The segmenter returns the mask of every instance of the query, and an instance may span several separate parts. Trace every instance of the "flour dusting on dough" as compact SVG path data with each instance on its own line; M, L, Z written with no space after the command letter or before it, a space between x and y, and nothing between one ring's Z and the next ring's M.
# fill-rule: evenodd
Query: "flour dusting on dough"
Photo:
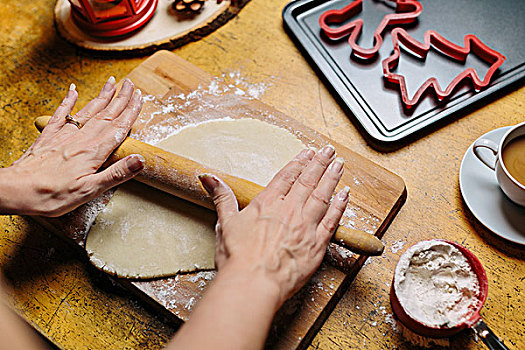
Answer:
M181 124L185 125L196 124L191 115L195 113L199 116L198 121L202 122L202 116L208 116L211 121L224 116L223 110L225 105L238 103L237 99L231 99L229 95L242 96L246 99L253 99L260 98L272 84L272 82L249 82L247 78L242 75L239 70L226 72L218 77L214 77L207 86L200 86L196 89L186 94L182 93L172 95L163 100L158 99L153 95L143 95L142 100L151 104L151 112L142 114L135 124L136 131L131 132L132 137L150 144L155 144L177 132ZM163 118L159 124L159 117Z

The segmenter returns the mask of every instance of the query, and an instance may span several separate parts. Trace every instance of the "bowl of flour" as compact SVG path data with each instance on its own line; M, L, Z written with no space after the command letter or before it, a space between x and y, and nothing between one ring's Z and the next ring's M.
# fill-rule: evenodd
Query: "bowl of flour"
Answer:
M481 319L479 313L487 297L488 287L486 274L480 262L472 253L462 246L453 242L438 239L423 241L411 247L401 256L396 267L391 288L390 299L395 316L407 327L420 335L434 337L448 337L470 327Z

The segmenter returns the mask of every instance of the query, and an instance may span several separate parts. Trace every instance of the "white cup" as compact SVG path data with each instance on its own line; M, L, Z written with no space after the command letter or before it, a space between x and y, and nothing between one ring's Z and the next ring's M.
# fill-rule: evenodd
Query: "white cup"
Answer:
M505 166L502 156L502 151L509 143L511 141L518 137L525 135L525 121L511 128L503 137L498 145L493 141L486 139L482 139L478 140L474 143L473 150L478 159L484 163L488 167L495 171L498 183L502 190L508 197L510 199L518 205L525 206L525 184L522 184L515 179L509 172ZM486 148L492 151L492 154L479 152L481 148Z

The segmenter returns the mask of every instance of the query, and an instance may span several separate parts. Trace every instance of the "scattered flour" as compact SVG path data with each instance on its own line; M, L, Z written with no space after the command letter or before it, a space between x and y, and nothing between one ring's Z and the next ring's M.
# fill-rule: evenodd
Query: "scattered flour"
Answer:
M143 95L142 97L142 101L145 102L150 102L154 100L155 100L155 96L153 95Z
M78 243L83 247L85 246L85 239L89 230L90 229L99 213L106 209L106 203L108 202L115 190L113 189L106 192L100 196L94 199L82 206L77 209L78 214L83 220L79 220L83 224L76 229L71 238Z
M214 279L216 275L216 272L214 271L201 271L201 272L194 274L191 275L188 279L188 281L195 283L201 280L210 281Z
M392 253L396 254L398 251L402 249L405 243L404 241L399 240L397 241L396 241L392 244L391 249L390 247Z
M116 143L120 144L125 138L127 136L127 132L120 130L115 133L115 139Z
M400 330L398 326L398 324L393 315L394 314L387 313L385 316L384 321L391 326L392 330L396 332L399 332Z
M164 279L162 284L142 283L139 287L147 294L154 297L162 306L176 314L176 315L187 322L190 312L199 300L195 293L194 289L185 287L188 282L196 285L202 291L209 285L216 275L216 271L202 271L195 274L176 275L176 276Z

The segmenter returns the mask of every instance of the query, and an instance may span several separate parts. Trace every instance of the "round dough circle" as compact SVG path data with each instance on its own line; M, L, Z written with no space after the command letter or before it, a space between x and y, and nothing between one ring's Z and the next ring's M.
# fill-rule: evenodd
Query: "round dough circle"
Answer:
M132 181L119 187L103 212L99 214L87 237L86 248L93 264L104 271L122 278L151 278L171 276L177 273L214 268L215 228L216 216L214 212L197 206L139 183ZM254 119L240 119L234 120L226 118L206 122L181 128L177 133L160 142L157 146L197 161L207 166L257 183L265 186L277 172L301 150L305 148L301 141L285 129Z

